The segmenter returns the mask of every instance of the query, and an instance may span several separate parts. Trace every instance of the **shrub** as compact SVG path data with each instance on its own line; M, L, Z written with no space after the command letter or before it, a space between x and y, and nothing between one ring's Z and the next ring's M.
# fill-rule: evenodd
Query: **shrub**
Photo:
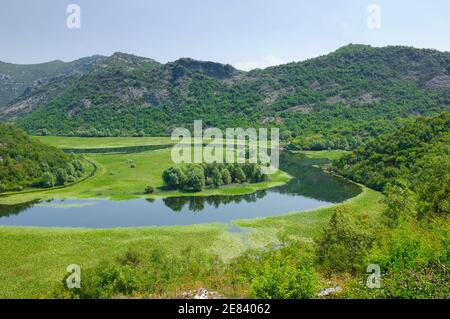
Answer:
M345 272L354 274L363 269L365 265L364 260L371 246L373 239L373 231L367 221L360 217L353 216L352 212L346 206L338 206L330 220L329 224L325 227L317 240L317 255L318 263L325 268L326 272Z
M118 262L122 265L131 265L136 266L142 263L143 259L141 255L136 251L129 249L128 249L125 254L124 254L118 258Z
M426 221L404 220L400 219L395 227L390 227L380 236L367 256L366 264L376 264L380 266L381 272L381 289L368 289L364 286L356 282L350 287L349 296L353 298L422 298L437 298L444 299L448 297L448 280L450 273L448 266L449 262L448 249L448 238L450 237L448 223L445 219L437 218L432 222Z
M274 261L269 261L264 264L263 272L252 280L251 287L251 295L256 298L273 299L298 299L313 298L315 295L317 279L312 266L308 265L294 265L285 261L278 260Z
M152 185L148 185L147 187L146 185L145 192L146 194L150 194L154 193L154 187Z
M316 294L318 285L318 277L315 272L312 252L307 245L290 240L284 240L281 248L271 248L268 250L258 250L239 258L244 263L240 262L245 272L249 271L250 281L250 292L251 296L257 298L280 299L293 299L314 298Z

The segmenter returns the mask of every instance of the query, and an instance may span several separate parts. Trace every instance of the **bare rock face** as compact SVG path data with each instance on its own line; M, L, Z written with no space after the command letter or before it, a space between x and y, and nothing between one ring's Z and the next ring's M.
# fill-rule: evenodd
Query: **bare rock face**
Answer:
M4 74L0 73L0 81L11 81L13 79L12 76L8 75L9 74Z
M296 105L298 106L294 106L280 112L280 113L291 112L309 113L313 112L313 110L314 110L312 105Z
M326 101L324 101L328 104L337 104L341 103L343 104L347 104L347 100L344 98L338 95L333 96L327 97Z
M426 87L430 89L450 89L450 76L448 75L439 75L430 80L426 83Z
M0 117L11 117L15 114L22 111L27 110L31 110L35 104L36 105L41 100L41 96L32 96L28 98L12 105L8 106L8 108L1 108L0 111Z

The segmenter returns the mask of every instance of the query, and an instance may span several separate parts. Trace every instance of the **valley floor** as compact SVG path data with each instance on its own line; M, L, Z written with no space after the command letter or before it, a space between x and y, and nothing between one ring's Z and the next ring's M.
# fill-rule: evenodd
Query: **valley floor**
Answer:
M381 194L363 186L363 191L360 195L335 206L303 212L293 212L289 215L257 219L235 221L233 225L227 224L207 224L187 226L121 228L107 229L53 228L21 227L0 227L0 298L51 298L54 290L60 286L69 264L78 264L83 268L97 265L100 261L112 261L130 249L146 255L154 249L161 249L171 254L176 254L188 248L217 255L226 261L241 254L249 248L259 248L278 242L277 235L282 234L309 242L316 237L339 205L346 205L358 214L376 216L382 211ZM157 187L162 185L161 174L170 151L164 148L163 150L131 154L89 154L89 159L97 163L99 172L96 176L84 182L66 189L57 190L40 194L22 194L22 200L43 194L50 197L68 197L75 196L88 197L97 196L123 199L140 195L149 180ZM262 183L245 185L237 188L230 187L217 190L207 190L201 193L207 195L216 192L231 194L238 192L252 192L259 188L265 188L272 185ZM280 172L270 183L283 183L290 178L285 174ZM307 154L318 157L337 157L338 153L323 153ZM128 160L134 161L136 168L129 168ZM220 287L220 281L216 289L226 292L228 287ZM232 226L242 231L231 231ZM196 287L185 287L191 289Z

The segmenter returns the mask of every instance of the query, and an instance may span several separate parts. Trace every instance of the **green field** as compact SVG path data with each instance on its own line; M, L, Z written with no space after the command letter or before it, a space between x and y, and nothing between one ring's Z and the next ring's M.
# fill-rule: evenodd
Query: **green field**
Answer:
M136 146L163 145L174 144L182 141L180 140L171 141L171 137L74 137L52 136L34 136L32 137L45 143L59 148L68 149L84 149L107 148L129 147ZM202 139L202 142L207 143L213 141L210 139ZM224 141L223 139L219 139L216 141ZM194 141L199 141L196 139L190 139ZM239 144L239 141L235 142Z
M152 145L163 145L176 143L171 141L170 137L106 137L101 138L95 137L91 138L87 137L72 137L50 136L34 136L33 138L37 139L47 144L61 148L85 148L83 149L108 148L133 146Z
M350 153L349 151L339 150L332 150L328 151L326 150L324 151L301 151L301 153L306 155L309 158L326 158L330 160L335 160L341 157L342 155Z

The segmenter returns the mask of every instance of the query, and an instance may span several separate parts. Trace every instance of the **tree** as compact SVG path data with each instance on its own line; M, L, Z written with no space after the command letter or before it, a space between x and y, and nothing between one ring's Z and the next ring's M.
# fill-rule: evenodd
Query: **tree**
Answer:
M185 185L187 178L184 172L178 167L171 167L163 171L163 180L165 184L169 187L173 189L181 188Z
M211 176L212 184L215 186L213 187L218 187L223 184L223 181L221 173L217 167L216 167L212 170L211 174L213 175Z
M328 272L342 272L353 273L364 268L364 259L370 248L373 240L373 229L370 229L368 222L358 216L354 216L352 212L345 206L337 206L328 224L323 230L317 241L317 255L319 264L325 268Z
M228 169L227 168L223 168L220 172L222 177L222 181L224 185L227 185L231 183L232 182L232 178Z
M68 178L68 176L67 171L62 168L58 168L56 172L56 184L59 185L63 185L67 182Z
M196 166L196 167L189 171L187 177L187 181L185 185L185 188L191 189L194 191L201 191L205 185L205 177L203 169L199 166Z
M247 178L244 172L240 166L238 165L234 165L233 164L231 173L232 179L235 183L243 183L245 182Z
M51 188L52 187L55 185L55 178L53 174L49 172L45 172L42 177L41 182L41 187L47 188Z

